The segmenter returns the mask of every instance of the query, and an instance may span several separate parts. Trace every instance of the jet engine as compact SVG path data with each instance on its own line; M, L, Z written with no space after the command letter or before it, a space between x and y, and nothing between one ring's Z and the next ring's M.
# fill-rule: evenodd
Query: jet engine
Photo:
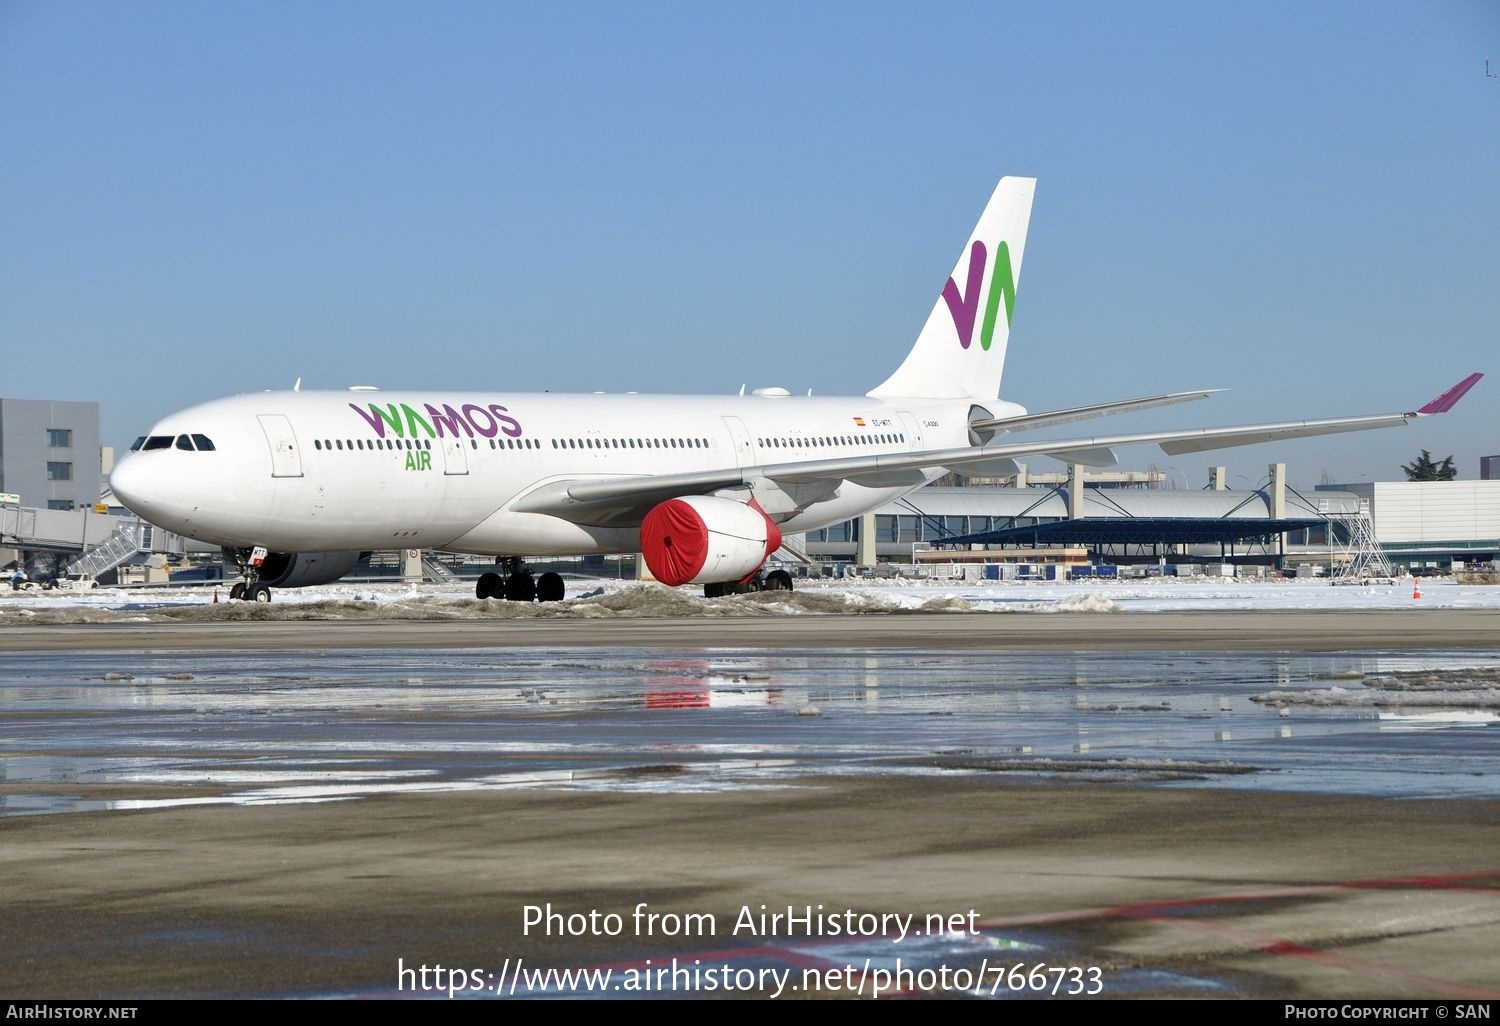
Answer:
M641 552L654 578L669 586L746 581L755 574L782 542L781 531L756 504L709 496L687 496L664 501L647 513L640 530Z
M361 558L361 551L332 551L330 552L268 553L258 572L258 579L261 584L274 587L300 587L330 583L347 575Z

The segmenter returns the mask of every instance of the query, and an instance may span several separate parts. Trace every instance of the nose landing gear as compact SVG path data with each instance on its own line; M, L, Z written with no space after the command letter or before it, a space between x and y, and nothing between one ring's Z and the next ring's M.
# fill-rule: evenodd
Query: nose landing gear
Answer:
M271 589L259 581L254 555L258 552L261 558L265 558L265 549L226 549L223 550L227 559L232 559L236 565L243 580L232 585L229 591L229 599L269 603L272 599Z

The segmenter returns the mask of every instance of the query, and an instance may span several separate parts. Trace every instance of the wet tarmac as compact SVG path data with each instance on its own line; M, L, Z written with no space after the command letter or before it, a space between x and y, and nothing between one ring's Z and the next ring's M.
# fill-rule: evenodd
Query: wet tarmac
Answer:
M807 775L992 773L1396 797L1499 797L1500 656L1461 651L1371 654L1056 652L663 651L514 648L185 653L10 654L0 697L0 815L167 807L184 804L350 800L382 793L533 787L667 791L783 786Z

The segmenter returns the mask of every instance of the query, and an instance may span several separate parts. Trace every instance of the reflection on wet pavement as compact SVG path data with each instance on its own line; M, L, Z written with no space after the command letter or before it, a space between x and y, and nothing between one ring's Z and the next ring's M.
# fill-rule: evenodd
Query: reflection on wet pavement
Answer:
M1003 773L1223 787L1419 797L1494 796L1500 776L1492 735L1500 715L1500 659L1474 652L1384 654L927 652L620 651L595 661L573 649L531 649L13 654L0 690L0 815L204 804L344 801L381 793L533 787L653 791L802 786L813 775Z

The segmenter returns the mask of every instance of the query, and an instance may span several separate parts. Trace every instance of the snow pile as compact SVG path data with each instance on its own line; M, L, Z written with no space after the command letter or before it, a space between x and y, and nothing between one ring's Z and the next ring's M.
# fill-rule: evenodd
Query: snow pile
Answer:
M656 583L590 578L569 579L570 598L561 604L524 604L474 599L472 582L423 583L347 582L301 589L276 589L272 604L230 603L225 585L101 589L87 593L0 591L0 625L121 622L127 614L157 620L207 621L341 619L456 620L510 618L758 617L796 615L924 613L1002 613L1229 611L1249 610L1500 609L1500 588L1423 580L1423 599L1414 601L1410 581L1389 585L1334 587L1325 581L1198 578L1161 578L1127 581L1036 582L887 579L797 579L794 592L766 592L706 600L697 587L670 589Z
M1109 598L1099 594L1081 594L1067 597L1055 602L1034 602L1011 608L1018 611L1045 613L1113 613L1122 611L1122 607Z
M707 600L695 589L634 582L618 586L601 586L562 603L526 603L451 597L409 589L381 594L365 589L334 597L322 589L307 589L304 593L278 592L273 603L214 601L200 591L193 593L194 604L183 604L180 595L166 596L177 601L155 604L156 594L135 594L118 609L95 605L63 605L34 609L0 609L0 622L25 622L29 624L79 624L121 622L184 622L203 623L380 620L457 621L505 619L746 618L813 614L877 615L903 612L940 613L977 611L971 602L955 596L876 595L860 591L842 592L822 591L762 592Z

